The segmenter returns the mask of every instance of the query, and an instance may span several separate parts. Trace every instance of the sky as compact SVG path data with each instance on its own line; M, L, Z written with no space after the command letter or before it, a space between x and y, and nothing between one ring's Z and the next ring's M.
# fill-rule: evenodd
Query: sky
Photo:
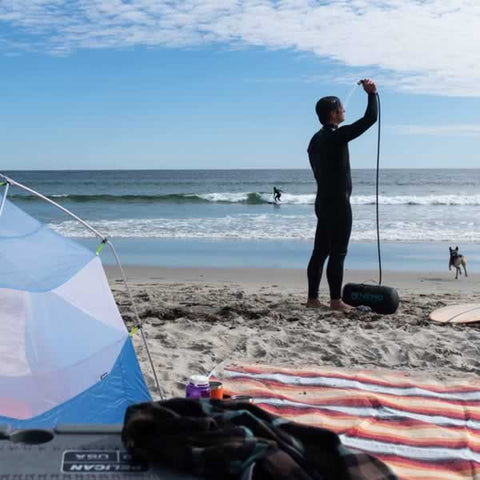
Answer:
M323 95L338 95L346 105L346 124L363 115L367 97L355 81L361 78L373 78L378 86L381 104L381 168L479 168L480 122L480 1L471 0L159 0L0 0L0 170L91 169L308 168L307 143L319 126L313 106ZM377 125L350 145L352 168L375 168L376 162Z

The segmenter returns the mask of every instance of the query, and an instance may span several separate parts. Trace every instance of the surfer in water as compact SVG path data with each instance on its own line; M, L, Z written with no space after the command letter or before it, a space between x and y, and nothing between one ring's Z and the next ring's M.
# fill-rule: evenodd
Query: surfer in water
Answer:
M274 186L273 189L273 195L275 203L279 202L281 199L281 195L283 192L282 190L278 189Z

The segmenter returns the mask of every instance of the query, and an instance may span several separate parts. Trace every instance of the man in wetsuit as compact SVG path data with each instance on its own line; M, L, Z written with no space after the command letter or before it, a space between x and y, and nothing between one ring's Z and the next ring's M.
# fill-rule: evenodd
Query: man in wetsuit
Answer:
M319 287L325 260L329 257L326 273L330 291L330 308L334 310L347 311L352 308L342 301L341 295L344 267L352 225L352 214L350 200L352 189L348 142L358 137L376 122L378 113L375 82L367 79L361 82L365 91L368 95L368 105L363 117L352 124L340 127L338 125L344 121L345 111L338 97L325 97L320 99L316 105L316 112L323 127L313 136L308 147L309 160L317 183L317 193L315 205L315 211L317 218L317 225L313 252L307 268L308 284L308 294L307 307L322 307L318 297Z

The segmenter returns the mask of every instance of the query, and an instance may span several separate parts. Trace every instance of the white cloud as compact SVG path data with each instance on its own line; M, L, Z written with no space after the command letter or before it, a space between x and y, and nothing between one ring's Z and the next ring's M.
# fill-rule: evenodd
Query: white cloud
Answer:
M475 137L480 136L480 125L472 124L459 124L457 125L439 125L435 126L411 125L393 125L386 127L389 130L402 135L412 135L455 136L471 136Z
M217 43L232 46L259 46L275 49L291 49L311 53L354 69L363 69L376 74L383 84L402 91L443 95L476 96L480 94L480 63L477 58L480 41L480 2L475 0L338 0L329 2L321 0L187 0L181 1L161 0L1 0L0 5L0 25L5 24L21 38L22 44L31 35L29 48L41 48L62 55L78 48L123 48L139 45L180 47ZM0 47L4 51L12 42L4 35Z

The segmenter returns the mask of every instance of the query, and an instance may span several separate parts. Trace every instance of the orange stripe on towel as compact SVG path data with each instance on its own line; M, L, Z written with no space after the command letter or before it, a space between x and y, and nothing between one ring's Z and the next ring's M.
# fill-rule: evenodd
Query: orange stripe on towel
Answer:
M443 382L423 376L409 375L403 372L343 369L330 367L301 369L258 365L237 365L225 367L222 379L227 394L247 394L253 397L256 404L268 411L294 421L329 429L338 433L346 446L359 449L376 456L390 466L401 479L418 480L478 480L480 476L480 379L470 377L449 382Z

